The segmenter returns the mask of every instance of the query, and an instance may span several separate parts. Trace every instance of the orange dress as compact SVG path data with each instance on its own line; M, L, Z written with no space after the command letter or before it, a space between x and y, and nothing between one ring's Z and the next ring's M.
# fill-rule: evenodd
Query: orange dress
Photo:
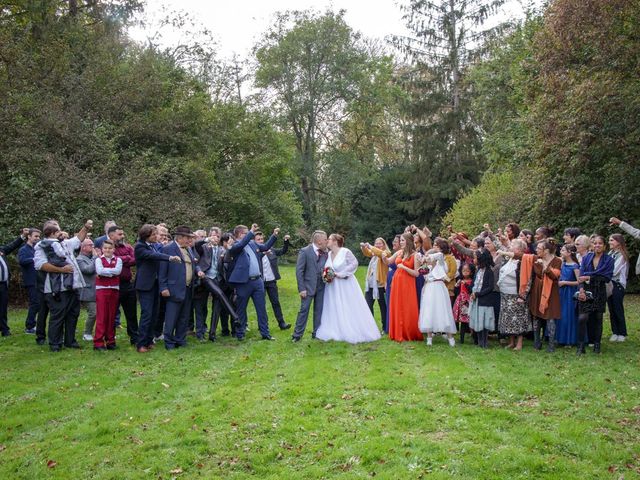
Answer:
M418 327L418 320L419 314L416 289L416 283L415 278L405 271L398 268L395 273L392 280L391 287L389 311L389 338L398 342L407 341L422 340L423 336ZM403 260L399 255L396 259L396 265L403 263L407 268L414 269L414 254L410 258Z

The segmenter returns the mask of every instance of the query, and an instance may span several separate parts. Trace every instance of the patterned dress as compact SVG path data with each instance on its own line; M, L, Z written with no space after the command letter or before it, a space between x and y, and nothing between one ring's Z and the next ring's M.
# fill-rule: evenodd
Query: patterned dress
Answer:
M469 310L470 298L473 281L472 279L462 280L460 286L460 291L457 297L453 308L454 320L459 323L469 323Z

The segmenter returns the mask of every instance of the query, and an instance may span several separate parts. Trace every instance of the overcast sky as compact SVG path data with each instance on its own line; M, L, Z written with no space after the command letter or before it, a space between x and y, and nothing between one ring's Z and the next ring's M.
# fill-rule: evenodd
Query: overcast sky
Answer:
M147 24L144 28L136 27L130 30L131 37L138 41L144 42L158 30L157 21L165 15L167 11L187 11L193 19L213 32L218 45L217 51L220 57L231 57L234 53L244 57L248 55L252 47L272 22L273 16L277 11L314 8L321 11L329 7L335 10L346 9L346 21L353 28L368 37L382 39L389 35L398 34L403 35L408 33L402 20L401 4L405 4L406 0L237 0L217 1L213 0L148 0L143 18ZM162 32L163 36L162 45L167 46L176 45L185 40L183 31L164 28ZM508 0L501 17L506 18L522 16L521 0Z

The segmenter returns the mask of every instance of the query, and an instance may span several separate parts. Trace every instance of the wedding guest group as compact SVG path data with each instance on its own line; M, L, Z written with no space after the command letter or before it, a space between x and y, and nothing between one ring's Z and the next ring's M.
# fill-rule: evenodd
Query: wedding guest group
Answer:
M577 355L584 355L588 344L601 353L604 316L608 309L612 343L624 342L628 335L624 305L630 266L630 255L625 236L616 231L607 238L597 233L589 236L574 226L564 229L560 243L549 226L526 229L512 221L493 232L488 223L475 235L446 228L446 235L434 238L429 228L410 225L387 242L382 236L359 244L362 255L368 262L362 287L356 280L358 261L340 233L313 232L309 244L298 251L295 273L300 305L291 338L294 343L301 341L307 329L308 317L312 315L311 339L356 343L377 341L383 335L396 342L424 341L428 348L436 348L434 339L442 335L450 347L456 347L455 334L462 345L470 332L474 344L483 349L502 347L517 352L525 348L524 338L533 338L533 349L553 353L560 346L575 346ZM190 330L202 342L227 335L244 342L249 327L248 304L253 302L260 339L273 341L265 299L271 301L272 322L282 330L291 328L283 312L278 284L281 279L279 260L292 250L289 234L278 248L279 227L267 239L256 224L238 225L226 232L219 226L193 230L187 225L145 224L138 230L134 246L125 241L125 230L113 220L104 222L104 235L91 240L92 220L87 220L74 236L62 231L57 220L49 220L40 228L24 228L15 239L0 248L0 331L3 337L11 334L7 318L10 273L7 257L16 251L28 302L24 332L35 335L38 345L47 343L52 352L81 348L76 331L81 308L87 311L81 339L92 342L95 351L106 352L122 346L116 335L117 314L121 309L129 342L141 355L150 352L161 341L167 351L187 347ZM612 216L609 224L640 240L640 230ZM373 320L376 302L381 325ZM640 259L634 272L640 275Z

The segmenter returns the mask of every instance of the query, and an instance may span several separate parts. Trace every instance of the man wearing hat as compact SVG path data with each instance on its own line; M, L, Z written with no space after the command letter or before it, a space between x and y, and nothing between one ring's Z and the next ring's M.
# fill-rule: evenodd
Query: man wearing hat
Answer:
M173 235L175 240L162 247L162 253L172 256L178 256L184 260L180 263L162 262L159 268L158 281L161 295L166 301L166 307L164 329L164 340L166 349L170 350L187 345L186 339L188 326L192 305L192 294L195 276L195 267L197 259L194 255L190 247L195 236L188 226L178 226Z

